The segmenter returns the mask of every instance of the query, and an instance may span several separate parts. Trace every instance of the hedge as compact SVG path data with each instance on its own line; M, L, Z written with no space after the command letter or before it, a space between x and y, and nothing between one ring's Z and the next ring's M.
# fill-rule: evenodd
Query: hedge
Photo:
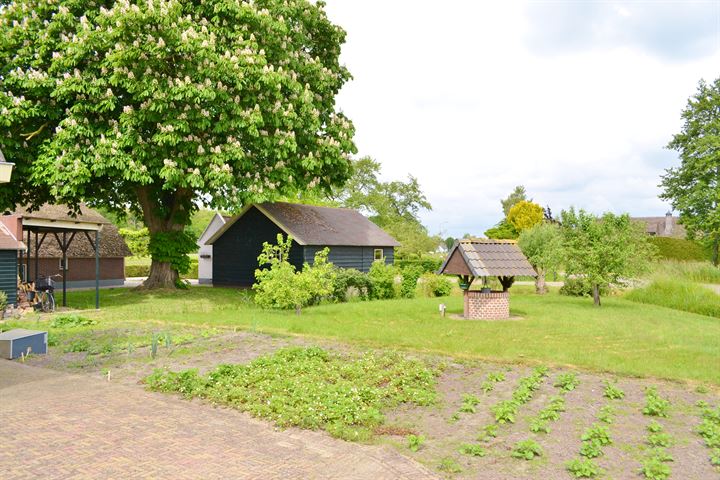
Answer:
M436 273L440 268L444 258L433 256L424 256L420 258L414 257L396 259L394 263L399 269L403 270L409 267L418 267L422 273Z
M134 265L125 265L125 277L148 277L150 270L150 264ZM189 279L198 279L198 260L191 257L190 262L190 269L188 273L181 276L182 278Z
M666 237L649 237L650 242L658 248L658 254L661 259L665 259L687 261L701 261L710 260L709 251L697 242L690 240Z

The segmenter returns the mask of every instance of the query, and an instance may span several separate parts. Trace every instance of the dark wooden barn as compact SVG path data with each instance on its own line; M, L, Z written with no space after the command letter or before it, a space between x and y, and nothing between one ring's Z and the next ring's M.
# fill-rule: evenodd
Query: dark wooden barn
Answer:
M251 286L255 280L254 272L258 267L257 257L261 253L264 242L276 243L278 234L288 235L293 238L289 261L299 270L305 262L312 263L316 252L329 246L329 261L339 267L356 269L367 273L374 260L382 260L391 264L394 260L394 248L400 244L384 231L358 212L350 209L314 206L279 202L269 203L248 205L241 213L225 223L206 243L213 246L212 261L213 285Z
M18 251L24 248L10 230L2 223L0 223L0 290L6 294L8 305L14 305L17 300L18 268Z

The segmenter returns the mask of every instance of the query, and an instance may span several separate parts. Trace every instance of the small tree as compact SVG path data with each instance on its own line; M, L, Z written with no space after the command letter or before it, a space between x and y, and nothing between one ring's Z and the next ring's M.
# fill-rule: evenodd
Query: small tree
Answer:
M600 306L601 287L613 284L623 285L627 279L646 271L655 251L654 246L649 243L643 227L639 224L632 222L628 214L618 215L606 213L600 218L583 210L576 211L572 208L561 213L562 223L561 229L566 270L566 275L579 275L592 286L593 297L595 305Z
M514 205L510 210L507 216L507 222L519 233L529 229L543 221L544 217L544 212L541 206L532 202L523 200Z
M292 243L292 239L289 235L285 241L281 233L277 235L277 245L273 245L267 242L263 243L263 252L257 257L260 267L269 265L269 268L259 268L255 272L256 282L252 287L255 292L255 302L262 307L268 308L289 309L294 308L297 314L301 313L301 308L332 293L335 272L332 264L327 261L329 250L326 248L316 253L313 265L305 264L301 272L297 272L294 266L288 260Z
M388 265L382 260L376 260L372 264L368 274L373 286L371 295L373 299L390 299L396 297L395 284L396 269L392 265Z
M518 232L505 218L497 224L493 227L489 229L484 232L485 236L490 239L518 239Z
M534 226L531 228L522 232L518 240L518 245L530 263L536 269L537 275L535 282L536 293L540 294L544 294L548 291L545 285L545 276L547 272L558 268L562 259L562 238L560 230L557 225L543 222Z

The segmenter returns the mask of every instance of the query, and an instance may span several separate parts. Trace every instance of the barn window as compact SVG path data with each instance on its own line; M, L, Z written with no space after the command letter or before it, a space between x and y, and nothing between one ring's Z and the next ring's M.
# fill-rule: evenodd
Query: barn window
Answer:
M383 260L384 258L384 254L383 249L374 249L374 260Z
M63 259L61 258L60 257L58 267L61 272L63 269ZM66 259L67 264L67 268L69 271L69 259Z

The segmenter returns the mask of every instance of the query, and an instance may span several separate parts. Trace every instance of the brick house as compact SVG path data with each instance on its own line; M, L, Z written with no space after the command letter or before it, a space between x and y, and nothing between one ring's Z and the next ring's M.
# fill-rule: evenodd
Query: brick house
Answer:
M111 223L96 211L86 206L81 205L81 213L76 216L71 215L67 206L46 204L32 212L23 206L0 217L0 221L19 239L22 239L30 254L20 255L18 261L18 269L22 279L35 278L35 260L34 256L36 241L40 244L39 252L38 271L39 275L50 275L62 273L62 252L59 241L52 235L38 237L31 235L27 227L23 228L23 221L30 223L44 222L49 225L66 226L70 228L74 225L93 224L100 226L100 270L100 286L123 286L125 281L125 257L132 255L123 238L119 235L117 227ZM74 234L67 234L65 239L70 240L67 251L67 288L95 287L95 254L91 236L78 232ZM62 287L61 280L57 286Z

